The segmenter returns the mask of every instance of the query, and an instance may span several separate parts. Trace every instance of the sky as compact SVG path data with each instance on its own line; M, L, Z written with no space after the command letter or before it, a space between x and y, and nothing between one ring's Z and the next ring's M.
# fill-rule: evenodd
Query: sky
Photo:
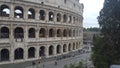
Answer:
M97 20L97 16L99 16L99 11L103 8L103 4L104 0L79 0L81 1L79 2L84 4L84 11L83 16L84 18L83 23L83 27L87 28L94 27L99 27L98 21Z

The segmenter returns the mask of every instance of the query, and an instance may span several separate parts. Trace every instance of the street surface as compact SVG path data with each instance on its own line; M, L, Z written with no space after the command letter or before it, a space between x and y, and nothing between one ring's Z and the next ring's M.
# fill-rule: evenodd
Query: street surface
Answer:
M58 59L60 60L54 60L57 58L45 59L41 60L40 62L36 61L30 61L21 63L11 64L4 65L0 65L0 68L62 68L65 66L63 65L70 64L74 64L78 63L82 60L88 60L90 56L90 54L88 53L84 53L82 54L78 54L78 55L66 58Z

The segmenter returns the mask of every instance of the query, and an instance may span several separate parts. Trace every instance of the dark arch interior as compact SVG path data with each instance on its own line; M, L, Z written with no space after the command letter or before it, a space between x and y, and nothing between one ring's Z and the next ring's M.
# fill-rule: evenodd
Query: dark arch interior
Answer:
M34 58L35 56L35 48L34 47L30 47L28 50L28 58Z
M15 56L14 58L17 60L18 59L23 59L23 53L24 55L23 50L22 48L17 48L14 53L14 57Z
M35 38L35 29L34 28L30 28L29 31L29 38Z
M0 16L9 17L10 13L10 10L8 6L6 5L2 5L0 8L1 8L0 11L0 13L1 11Z
M45 20L45 11L44 10L40 10L40 20Z

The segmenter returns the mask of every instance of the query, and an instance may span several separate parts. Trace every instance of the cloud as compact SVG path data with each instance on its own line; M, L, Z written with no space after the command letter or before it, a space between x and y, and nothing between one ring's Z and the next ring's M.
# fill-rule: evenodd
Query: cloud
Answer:
M97 16L99 15L99 11L100 11L103 5L103 1L105 0L79 0L81 1L79 2L84 4L84 14L83 12L84 19L83 26L86 27L99 27L97 20Z

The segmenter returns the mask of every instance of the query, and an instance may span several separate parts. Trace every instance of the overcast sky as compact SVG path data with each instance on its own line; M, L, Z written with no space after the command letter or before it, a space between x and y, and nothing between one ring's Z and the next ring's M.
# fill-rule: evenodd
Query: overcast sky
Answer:
M99 27L97 20L97 16L99 15L99 11L102 9L104 0L79 0L81 1L79 2L84 4L84 12L83 17L84 15L83 27L87 27L85 28L92 27Z

